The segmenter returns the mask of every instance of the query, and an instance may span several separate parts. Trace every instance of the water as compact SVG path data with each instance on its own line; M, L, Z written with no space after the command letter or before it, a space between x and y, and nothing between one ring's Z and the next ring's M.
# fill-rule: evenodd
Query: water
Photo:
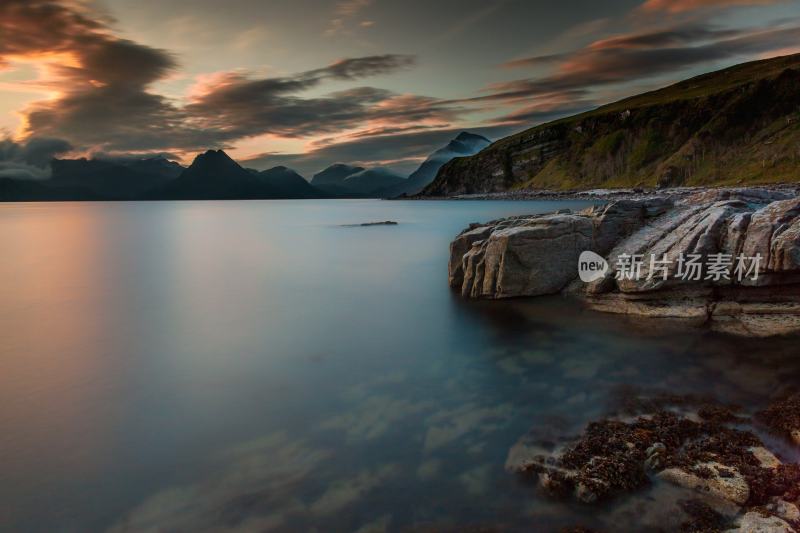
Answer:
M434 531L471 526L548 530L580 523L633 531L661 520L648 492L595 509L549 500L503 470L508 450L524 433L573 432L601 413L620 384L711 394L755 408L779 387L800 379L795 340L741 341L690 330L676 333L662 325L591 313L560 297L498 302L464 301L446 287L447 244L468 222L586 205L566 202L392 202L360 201L297 201L11 204L0 205L0 528L7 531ZM348 224L391 219L397 226L341 227Z

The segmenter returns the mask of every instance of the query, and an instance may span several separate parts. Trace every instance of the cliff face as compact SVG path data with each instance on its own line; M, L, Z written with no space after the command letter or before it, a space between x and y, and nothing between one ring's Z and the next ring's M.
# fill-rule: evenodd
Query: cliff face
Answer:
M800 179L800 54L743 64L690 79L662 89L630 98L578 115L535 127L497 142L473 156L454 159L441 168L435 180L421 194L429 196L498 192L516 189L581 189L607 187L750 184L795 181Z

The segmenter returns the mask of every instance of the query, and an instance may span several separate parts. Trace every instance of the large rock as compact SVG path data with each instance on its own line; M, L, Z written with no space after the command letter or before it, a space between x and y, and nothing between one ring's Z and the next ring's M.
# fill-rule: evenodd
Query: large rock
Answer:
M601 311L685 320L721 331L752 336L783 334L800 331L800 198L795 194L764 189L707 190L676 201L664 198L621 200L578 213L560 213L505 219L469 227L452 242L449 266L450 284L468 298L502 298L551 294L566 289L581 296L590 306ZM577 281L579 255L588 249L605 257L610 267L604 277L585 285ZM679 259L694 256L702 266L698 276L679 276ZM639 276L625 276L618 268L631 256L642 257ZM709 263L727 258L726 274L713 276ZM651 258L668 263L664 268L651 268ZM748 270L758 267L757 280Z
M568 214L558 214L531 219L524 225L493 230L487 238L473 243L471 248L463 257L464 276L461 293L465 296L499 298L518 296L533 296L557 293L577 276L578 257L582 251L593 247L593 223L588 217Z

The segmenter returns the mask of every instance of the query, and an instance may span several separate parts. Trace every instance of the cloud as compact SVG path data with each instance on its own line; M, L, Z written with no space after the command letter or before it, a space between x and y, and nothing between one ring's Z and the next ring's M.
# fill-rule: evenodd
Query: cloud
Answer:
M567 54L547 54L549 55L534 56L515 60L511 60L501 64L502 67L507 68L526 68L544 66L550 65L565 58Z
M32 138L24 143L19 143L9 139L0 140L0 178L31 179L45 179L50 177L49 161L54 157L70 151L73 147L67 142L60 139L38 138Z
M317 75L321 78L328 77L341 80L350 80L367 77L390 73L413 66L416 60L415 55L385 54L379 55L346 59L342 59L322 69L311 71L309 75Z
M560 94L570 90L577 98L605 85L622 84L649 79L704 64L726 60L755 57L796 45L800 37L800 26L794 25L736 30L720 30L708 25L696 24L689 26L671 27L645 32L622 34L596 41L583 48L562 56L546 59L557 64L553 73L541 77L516 80L490 85L487 89L488 94L472 100L514 100ZM504 65L517 67L536 66L543 62L542 55L515 60Z
M700 9L717 8L724 8L736 6L745 6L766 5L779 3L786 0L648 0L639 8L643 11L656 12L681 13Z
M14 39L4 39L0 47L0 64L7 64L11 61L29 61L39 66L43 73L39 79L29 83L55 93L53 98L35 103L23 110L25 121L23 136L69 138L74 144L85 146L101 144L111 149L126 146L151 148L163 144L163 135L170 132L180 120L180 110L162 96L150 92L149 88L155 82L162 79L176 68L176 62L168 52L114 36L110 26L111 20L97 14L87 12L84 3L49 0L6 0L0 4L0 34L14 35Z
M218 131L226 140L269 134L289 138L297 138L343 132L349 129L383 127L412 123L417 125L434 124L441 125L457 118L468 110L455 104L424 96L394 93L388 90L365 86L336 91L323 96L302 98L299 94L320 85L324 80L353 80L406 68L414 63L414 57L389 54L341 60L326 67L279 78L253 78L242 72L221 73L195 88L191 103L184 109L204 131Z
M492 123L505 124L518 124L522 126L547 122L560 118L580 113L597 107L596 103L589 101L579 101L567 101L560 104L554 105L548 102L542 103L538 102L523 107L505 115L491 120Z
M9 0L0 4L0 33L20 36L0 42L0 66L12 61L31 61L41 68L42 76L32 84L54 93L54 98L36 102L24 109L23 137L68 138L82 152L123 152L184 151L229 146L239 139L268 133L294 138L322 134L360 126L367 122L410 120L442 122L453 118L459 110L444 108L434 99L412 95L402 95L371 87L356 87L317 97L301 97L302 93L327 81L351 81L395 72L415 65L413 55L388 54L342 59L324 67L284 77L258 78L239 71L204 76L193 90L187 105L156 93L151 87L174 72L178 65L171 53L114 36L111 20L84 10L83 4L60 0ZM349 2L337 8L342 15L352 15L365 6L366 2Z

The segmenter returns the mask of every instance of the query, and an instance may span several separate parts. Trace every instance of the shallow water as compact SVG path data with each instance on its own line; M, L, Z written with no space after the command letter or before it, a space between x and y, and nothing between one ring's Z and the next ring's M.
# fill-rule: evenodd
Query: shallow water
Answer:
M387 531L461 529L469 525L544 531L581 523L630 532L664 524L657 500L673 496L664 486L595 509L551 501L503 470L508 451L526 432L543 439L577 432L588 420L603 414L620 385L710 394L755 409L783 385L800 382L796 340L746 341L588 312L562 297L496 302L465 301L447 289L447 244L469 222L584 205L578 202L396 202L344 201L301 201L0 204L0 528L10 531ZM341 225L390 219L398 226L345 227Z

